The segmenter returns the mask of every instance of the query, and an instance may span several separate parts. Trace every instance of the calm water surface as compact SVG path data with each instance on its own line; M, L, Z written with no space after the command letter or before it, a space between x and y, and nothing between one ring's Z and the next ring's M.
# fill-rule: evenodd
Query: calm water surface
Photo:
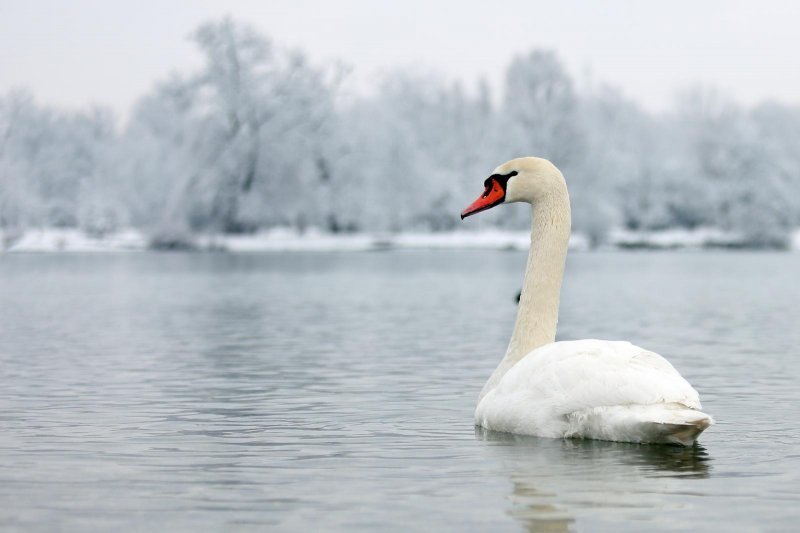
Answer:
M394 252L383 253L44 255L1 255L0 265L0 528L32 530L138 529L187 530L259 529L286 530L617 531L621 530L776 531L795 529L800 518L800 255L728 253L599 253L570 255L558 337L626 339L663 354L699 389L705 409L719 420L694 448L522 438L476 431L471 420L477 393L502 355L512 327L525 256L521 253L480 251Z

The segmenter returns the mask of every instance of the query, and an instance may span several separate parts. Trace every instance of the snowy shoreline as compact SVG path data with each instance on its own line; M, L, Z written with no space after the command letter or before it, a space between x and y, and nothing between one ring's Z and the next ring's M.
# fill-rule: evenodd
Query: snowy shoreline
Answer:
M169 249L182 250L235 252L344 251L362 251L396 249L487 249L528 250L530 238L529 231L511 231L491 230L476 232L375 234L333 234L312 230L301 233L294 230L281 228L264 231L250 235L199 235L184 241L176 241L173 246L156 245L142 232L130 229L98 237L89 235L77 229L50 228L30 230L13 237L0 231L0 252L107 252L165 250ZM607 242L597 249L648 249L652 250L746 248L739 236L713 228L703 228L691 231L678 229L653 232L635 232L627 230L610 231ZM583 234L573 233L570 242L570 250L587 251L592 249L589 239ZM800 228L790 236L788 250L800 251Z

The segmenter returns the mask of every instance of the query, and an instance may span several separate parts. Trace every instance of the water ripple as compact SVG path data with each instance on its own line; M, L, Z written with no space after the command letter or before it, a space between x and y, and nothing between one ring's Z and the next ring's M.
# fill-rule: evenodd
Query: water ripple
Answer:
M235 254L5 255L0 262L0 454L0 527L16 529L166 529L399 530L529 530L765 529L789 529L795 524L800 482L798 390L793 381L800 372L799 256L784 254L582 254L569 258L560 325L560 338L626 338L664 354L700 389L705 408L720 421L703 436L702 445L690 449L585 441L558 441L476 431L471 422L476 395L505 348L515 312L513 300L526 258L520 253L451 251L368 254Z

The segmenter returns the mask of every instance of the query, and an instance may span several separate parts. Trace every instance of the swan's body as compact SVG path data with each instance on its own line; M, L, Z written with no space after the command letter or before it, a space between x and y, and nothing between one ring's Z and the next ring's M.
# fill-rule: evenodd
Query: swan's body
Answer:
M475 412L475 423L490 430L557 438L574 437L633 442L663 442L691 444L696 436L709 425L708 416L701 412L698 394L663 357L623 341L580 340L549 343L533 351L512 367L480 401Z
M559 170L546 160L535 158L520 158L501 165L486 182L486 192L462 213L462 218L502 203L524 201L534 205L531 248L515 327L506 355L484 386L475 414L475 424L491 430L555 438L573 437L632 442L671 443L691 445L702 431L713 423L710 416L702 412L698 392L661 356L628 343L596 340L554 342L561 285L570 231L570 204L565 182Z

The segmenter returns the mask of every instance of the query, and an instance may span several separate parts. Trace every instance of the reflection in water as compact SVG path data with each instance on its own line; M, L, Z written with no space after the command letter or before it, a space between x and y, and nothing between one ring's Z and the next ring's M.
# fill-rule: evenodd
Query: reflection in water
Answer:
M636 507L641 502L625 501L625 481L641 477L660 478L702 479L709 477L711 460L704 446L685 447L666 445L638 444L576 439L572 440L550 439L496 432L476 427L475 432L477 438L488 443L487 449L497 456L512 485L510 515L525 525L528 531L537 532L569 531L575 520L575 507L608 508Z

